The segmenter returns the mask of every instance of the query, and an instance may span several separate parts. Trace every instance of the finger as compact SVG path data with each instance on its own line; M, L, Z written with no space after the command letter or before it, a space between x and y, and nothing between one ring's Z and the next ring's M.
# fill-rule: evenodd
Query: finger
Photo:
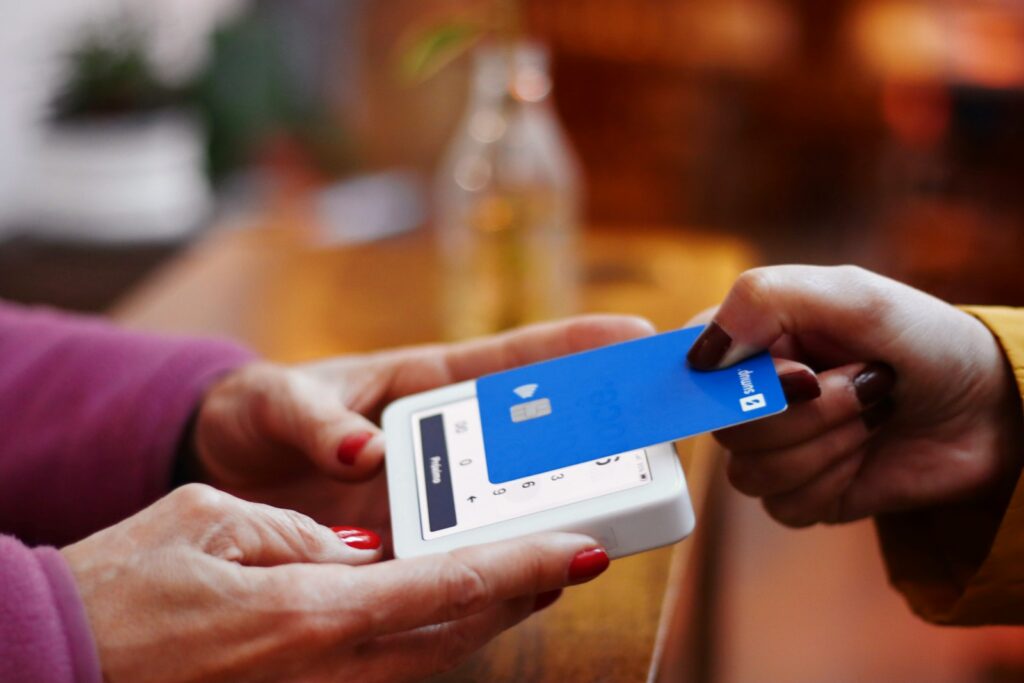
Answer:
M776 361L776 367L780 369L780 379L790 405L786 411L778 415L714 432L713 437L726 449L736 454L785 449L818 437L858 416L867 407L860 398L855 383L868 366L862 363L853 364L820 373L816 377L816 386L806 379L807 369L796 364L796 369L789 370L791 361L784 362ZM796 401L792 399L811 396L816 390L820 395L810 400ZM874 393L863 398L877 400Z
M863 420L855 418L810 440L789 448L773 451L731 455L727 468L729 480L737 490L749 496L762 497L779 495L796 490L814 479L838 461L864 446L872 432Z
M245 503L244 519L239 519L231 529L231 543L226 548L228 555L220 554L226 559L250 566L272 566L289 563L335 563L353 565L362 565L375 562L380 559L382 546L379 536L371 531L354 527L339 527L329 528L300 513L260 504Z
M768 347L772 355L776 360L780 359L797 359L802 355L797 350L794 338L788 335L780 338L774 342ZM690 319L683 327L689 327L701 325L705 326L712 322L720 306L713 306L702 311Z
M308 450L310 456L323 471L342 481L364 481L376 475L383 465L385 440L382 430L366 417L350 409L340 409L334 419L320 420L311 420L307 437L310 443Z
M459 381L502 370L650 335L655 332L654 326L645 319L633 316L591 315L529 326L493 337L467 341L448 348L443 361L450 371L452 381Z
M773 357L773 365L788 405L790 406L818 398L821 393L821 388L814 370L799 361L787 358Z
M711 323L695 342L688 355L689 363L696 369L707 370L727 366L770 346L784 335L821 332L846 337L854 351L860 350L866 359L877 356L870 344L895 331L883 324L890 308L890 298L880 285L889 280L855 267L777 266L746 271L734 284ZM872 330L872 335L864 335L864 329Z
M502 602L475 614L453 621L378 638L361 648L357 671L373 678L372 673L385 668L389 671L400 671L405 680L419 680L454 668L501 633L528 618L534 612L535 596L526 596Z
M385 399L392 399L534 362L651 335L656 330L648 320L633 316L609 315L588 315L555 322L536 324L496 335L453 344L411 348L378 354L367 361L379 368L374 374L386 373L389 377Z
M586 535L552 532L489 544L464 548L448 553L382 563L358 569L340 576L321 567L308 566L277 569L274 579L284 585L298 585L315 593L317 608L324 613L346 616L361 615L360 619L336 618L336 637L340 639L365 639L459 619L482 611L495 604L520 596L535 595L594 578L608 567L607 553Z
M356 565L374 562L380 558L380 540L373 532L346 527L336 532L297 512L245 501L205 485L191 484L175 490L166 498L175 515L193 530L193 538L203 551L218 558L248 566L271 566L293 563L338 563Z
M380 428L367 418L345 406L340 395L329 386L304 373L292 372L283 375L273 394L266 396L263 401L263 416L273 436L305 454L322 471L340 481L360 481L370 478L381 469L384 453L384 439Z
M363 596L377 596L370 602L378 607L378 628L383 632L394 632L457 619L476 613L497 602L525 595L535 595L593 578L608 567L607 553L590 538L578 534L546 533L495 543L461 549L445 554L388 563L366 571L370 578L362 584ZM597 565L585 563L597 559Z
M856 477L863 463L866 453L863 448L840 459L814 479L796 490L779 496L767 497L763 500L763 504L769 515L784 525L795 528L810 526L816 523L837 521L843 517L843 503L844 495Z

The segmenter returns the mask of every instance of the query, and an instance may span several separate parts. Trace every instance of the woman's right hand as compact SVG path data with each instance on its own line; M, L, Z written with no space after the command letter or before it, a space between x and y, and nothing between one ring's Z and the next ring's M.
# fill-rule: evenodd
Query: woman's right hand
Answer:
M843 522L879 514L958 502L1010 490L1017 480L1022 465L1022 413L1013 373L992 333L976 318L920 291L856 267L777 266L748 271L737 282L687 356L697 370L728 366L760 349L771 348L784 385L791 400L787 413L717 432L715 437L730 451L729 478L741 492L762 498L770 515L789 526Z
M301 514L243 501L204 485L193 484L180 488L134 516L62 550L77 582L98 648L104 679L109 683L159 681L402 681L419 679L454 666L495 636L555 599L562 586L587 581L607 568L607 554L590 538L576 534L548 533L421 558L375 563L381 553L373 533L335 533Z

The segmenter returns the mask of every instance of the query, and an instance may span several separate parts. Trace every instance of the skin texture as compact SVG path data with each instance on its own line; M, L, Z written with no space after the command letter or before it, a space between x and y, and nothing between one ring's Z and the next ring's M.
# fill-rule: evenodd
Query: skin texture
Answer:
M77 580L98 645L105 678L108 682L244 681L414 681L455 665L500 632L531 615L537 595L569 584L569 565L577 553L596 546L589 537L571 534L545 534L423 558L372 564L380 552L350 549L328 529L297 513L246 502L203 485L190 483L135 516L63 550Z
M756 349L770 348L780 373L811 369L816 372L822 396L793 406L781 415L715 433L716 438L730 453L728 476L738 491L761 498L770 516L791 527L844 522L884 513L1008 495L1021 470L1022 419L1019 395L1009 366L990 331L974 317L920 291L856 267L778 266L747 271L735 284L720 308L701 317L711 318L734 340L721 365L729 364ZM890 394L864 405L858 398L853 381L872 363L886 363L896 374Z
M553 599L549 592L594 577L580 575L580 562L570 571L574 558L598 547L593 539L574 534L541 534L420 559L379 561L383 551L350 548L327 527L342 524L387 531L386 485L381 474L384 442L375 421L386 404L398 397L523 364L652 333L650 323L631 317L589 316L453 345L418 347L291 367L259 363L241 369L213 386L198 409L190 470L201 483L185 485L129 519L62 550L80 587L107 682L262 681L414 681L454 666L499 634ZM338 458L339 447L346 437L368 431L372 435L351 465Z

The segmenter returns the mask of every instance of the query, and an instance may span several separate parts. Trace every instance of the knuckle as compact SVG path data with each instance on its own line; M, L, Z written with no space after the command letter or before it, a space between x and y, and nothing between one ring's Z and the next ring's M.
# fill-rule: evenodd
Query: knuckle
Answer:
M251 368L247 378L250 391L251 408L255 417L259 420L266 421L272 421L275 405L282 396L286 397L290 396L292 390L288 375L280 370L277 366L265 363L260 363Z
M842 264L834 267L834 271L842 278L849 282L863 282L872 279L873 274L860 266L853 264Z
M210 486L204 484L190 483L176 489L170 494L169 499L173 500L175 507L187 514L200 517L207 517L219 514L224 508L229 497L225 494Z
M773 277L770 268L763 267L748 270L742 273L736 281L733 287L733 294L742 301L750 305L756 306L770 298L770 294L773 284Z
M472 614L480 611L491 602L491 590L487 581L481 572L471 564L459 553L455 552L451 554L445 566L443 579L446 600L453 617Z
M835 267L838 274L838 287L848 294L853 293L857 296L845 297L857 318L865 324L880 324L889 313L892 303L891 294L884 285L885 281L873 273L855 265L844 265Z
M293 510L282 510L283 514L279 523L282 528L283 535L308 553L318 556L326 554L328 549L324 541L324 537L321 526L308 516Z

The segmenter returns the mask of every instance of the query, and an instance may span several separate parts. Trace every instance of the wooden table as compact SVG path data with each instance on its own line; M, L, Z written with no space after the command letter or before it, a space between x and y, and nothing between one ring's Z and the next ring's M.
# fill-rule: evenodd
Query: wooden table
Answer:
M270 358L285 362L435 340L440 334L437 272L428 235L421 233L363 246L324 248L315 246L316 233L302 218L277 216L247 229L217 231L134 291L113 313L127 325L148 330L227 335L242 339ZM500 637L443 680L506 681L613 681L621 683L659 679L659 663L670 662L660 673L661 680L673 680L689 665L681 659L682 638L692 637L693 619L686 612L695 599L682 588L696 586L691 559L695 538L677 545L617 561L601 580L570 590L556 605ZM682 325L693 314L719 300L738 273L755 261L745 245L724 238L664 228L591 229L585 236L585 310L644 314L663 329ZM689 440L680 449L698 515L697 543L702 532L701 511L711 479L713 457L706 441Z

